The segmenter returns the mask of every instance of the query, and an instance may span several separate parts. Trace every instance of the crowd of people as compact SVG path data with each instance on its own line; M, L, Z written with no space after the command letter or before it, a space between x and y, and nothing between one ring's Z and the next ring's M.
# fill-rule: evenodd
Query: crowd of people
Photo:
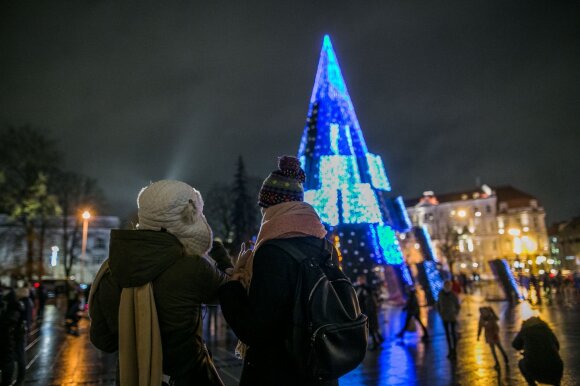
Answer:
M520 289L524 298L531 303L541 305L545 298L550 304L554 301L569 307L578 302L580 295L580 274L577 272L564 275L560 269L556 274L548 272L542 273L541 275L520 273L517 277Z
M529 385L534 385L539 382L555 385L559 385L563 372L563 363L559 354L559 344L558 340L548 324L538 317L533 317L524 321L521 329L512 342L512 347L520 352L524 356L518 363L518 367ZM458 295L463 291L457 284L459 280L446 280L439 294L435 307L440 316L445 334L448 350L448 358L453 361L457 356L457 345L458 337L457 328L458 318L461 308L461 303ZM500 320L493 308L488 306L481 306L479 310L479 320L477 334L477 342L483 333L486 345L488 344L495 363L494 368L499 371L501 369L498 351L506 367L509 367L509 356L500 339ZM416 324L422 329L421 341L426 342L430 339L429 326L424 323L420 316L420 306L415 287L408 286L406 296L406 302L403 308L404 316L401 329L394 337L401 339L406 332L416 332ZM369 320L376 319L376 312L381 306L377 305L379 288L367 286L364 276L358 278L356 287L361 305L365 305L364 309L369 315ZM369 323L369 331L373 344L370 349L374 349L384 340L379 329L376 323ZM368 299L372 299L370 307L366 306ZM462 292L470 294L471 290Z
M0 369L2 376L1 386L11 385L15 378L17 385L23 384L25 373L27 363L25 350L28 334L35 318L41 312L39 308L35 308L35 292L28 284L18 288L6 287L0 288L0 343ZM15 369L17 375L14 377Z
M40 281L33 285L25 281L23 281L13 286L0 286L0 343L0 369L1 379L0 386L9 385L21 385L25 379L27 362L26 349L29 343L29 337L35 327L39 327L43 320L48 296L44 283ZM78 336L78 323L82 315L83 307L82 297L83 293L78 286L72 286L60 295L65 304L62 310L62 321L66 332L72 335Z

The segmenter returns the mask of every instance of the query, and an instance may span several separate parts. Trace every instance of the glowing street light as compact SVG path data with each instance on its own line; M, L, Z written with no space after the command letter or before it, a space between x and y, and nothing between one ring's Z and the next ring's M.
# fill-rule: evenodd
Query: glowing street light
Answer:
M457 213L459 217L463 218L466 217L466 213L467 214L465 210L459 210Z
M82 239L81 258L81 281L83 284L85 277L84 273L85 269L85 258L87 241L88 231L88 222L91 217L90 211L86 210L82 213L83 223Z

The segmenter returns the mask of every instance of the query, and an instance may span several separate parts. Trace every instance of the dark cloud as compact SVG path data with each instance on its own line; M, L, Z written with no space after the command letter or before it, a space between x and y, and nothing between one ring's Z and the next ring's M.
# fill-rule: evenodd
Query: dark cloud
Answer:
M579 145L580 61L580 3L571 1L488 1L439 3L427 1L337 2L204 2L80 2L3 2L0 6L0 124L30 124L52 130L66 154L68 166L98 178L118 214L124 215L134 209L136 192L151 180L169 177L183 179L205 190L215 181L224 181L233 175L236 157L242 153L250 172L264 177L275 165L275 155L296 152L301 136L323 34L330 33L370 150L383 156L395 192L414 197L427 189L443 192L473 187L476 177L490 184L511 184L538 196L553 220L580 214Z

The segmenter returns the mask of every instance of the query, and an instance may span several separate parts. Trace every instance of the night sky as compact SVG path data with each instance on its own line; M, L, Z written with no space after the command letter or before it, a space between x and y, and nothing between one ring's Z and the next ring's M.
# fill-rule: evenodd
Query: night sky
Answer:
M227 2L143 1L4 1L0 2L0 125L30 125L48 130L57 140L68 168L97 178L108 196L111 214L123 216L134 210L136 193L150 181L175 177L205 191L215 182L232 179L238 154L243 156L249 173L264 178L275 166L278 154L296 154L304 125L324 33L330 35L370 151L382 156L394 191L410 199L429 189L441 193L473 188L477 178L490 185L510 184L537 196L553 222L580 214L580 1L395 1L351 2L297 1Z

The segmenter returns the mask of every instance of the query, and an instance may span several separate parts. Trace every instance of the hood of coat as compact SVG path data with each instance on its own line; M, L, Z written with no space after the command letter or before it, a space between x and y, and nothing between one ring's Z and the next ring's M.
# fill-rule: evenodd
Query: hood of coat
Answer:
M124 288L141 286L153 280L176 262L180 258L184 257L184 248L177 238L169 233L162 231L136 230L112 230L111 235L109 253L109 265L113 278Z
M547 323L538 317L534 316L526 320L522 323L522 330L526 328L526 331L534 331L549 330L549 325L548 327Z

